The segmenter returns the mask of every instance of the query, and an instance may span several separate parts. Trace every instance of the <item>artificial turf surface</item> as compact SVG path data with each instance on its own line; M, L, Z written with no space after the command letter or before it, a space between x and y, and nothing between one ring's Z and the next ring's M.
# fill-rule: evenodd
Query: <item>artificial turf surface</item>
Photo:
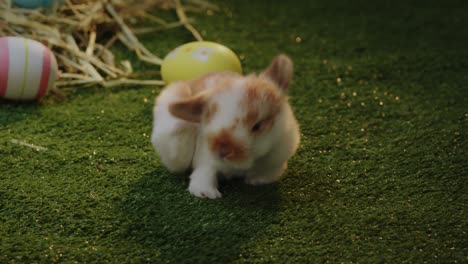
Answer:
M262 70L277 53L288 53L295 63L295 76L291 91L291 102L301 126L302 142L297 154L292 158L287 175L277 184L259 187L247 186L238 181L222 183L221 187L224 197L215 201L194 198L186 191L188 179L171 175L160 163L150 143L152 101L159 91L156 87L88 88L66 90L67 101L60 101L51 96L36 104L0 103L0 263L40 262L189 263L231 263L408 262L467 262L467 222L468 18L468 3L462 0L434 1L339 1L261 1L233 0L216 2L223 10L212 15L196 15L197 26L207 39L228 45L241 57L246 72ZM192 40L191 35L181 28L143 38L145 43L154 53L163 55L178 45ZM47 151L37 151L12 143L14 139L46 147ZM120 55L137 61L134 56L121 50ZM152 69L148 65L137 63L136 69Z

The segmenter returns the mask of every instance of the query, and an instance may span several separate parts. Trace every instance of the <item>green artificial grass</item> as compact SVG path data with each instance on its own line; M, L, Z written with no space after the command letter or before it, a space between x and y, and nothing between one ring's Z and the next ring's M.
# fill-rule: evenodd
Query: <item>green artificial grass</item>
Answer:
M301 147L291 160L287 175L277 184L258 187L247 186L239 181L223 182L221 187L224 197L215 201L194 198L186 191L188 179L170 174L160 163L149 141L152 125L152 102L160 89L154 87L86 88L66 90L67 101L60 101L51 96L36 104L22 104L0 101L0 263L106 263L310 263L333 262L387 263L416 262L467 262L467 213L468 27L468 3L462 0L434 1L309 0L299 1L261 1L233 0L217 2L223 9L213 15L196 15L196 27L210 40L228 45L241 57L245 72L261 71L277 53L288 53L295 63L295 76L291 91L291 102L301 126L302 138ZM145 37L144 42L155 54L165 54L178 45L192 40L191 35L181 28ZM47 151L38 151L12 143L12 138L45 147ZM153 67L136 61L135 56L120 49L119 56L132 58L140 70Z

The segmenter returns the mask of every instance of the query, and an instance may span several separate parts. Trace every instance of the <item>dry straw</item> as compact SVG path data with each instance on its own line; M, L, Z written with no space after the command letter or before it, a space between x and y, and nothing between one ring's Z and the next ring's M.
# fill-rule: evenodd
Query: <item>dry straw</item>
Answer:
M9 1L0 0L0 36L20 36L37 40L47 44L53 51L58 61L60 72L60 79L56 83L57 88L80 86L100 85L104 87L110 87L124 85L161 85L165 83L159 79L147 79L152 76L159 76L157 72L151 72L135 73L129 60L124 60L117 63L111 48L118 40L138 56L140 60L150 64L161 65L162 58L154 54L139 41L137 35L150 33L182 26L189 30L198 41L202 40L200 33L194 28L186 14L188 10L192 12L217 11L218 7L205 0L187 0L182 3L180 0L148 0L144 1L106 0L57 0L53 8L47 9L25 9L16 7ZM146 12L157 8L169 11L174 10L180 20L171 22ZM131 28L144 24L152 24L152 27Z

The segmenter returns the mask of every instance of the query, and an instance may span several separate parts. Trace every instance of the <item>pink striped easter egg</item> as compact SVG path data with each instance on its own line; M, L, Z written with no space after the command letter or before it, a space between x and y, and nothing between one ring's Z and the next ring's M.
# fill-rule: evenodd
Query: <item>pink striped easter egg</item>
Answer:
M2 37L0 40L0 97L13 100L31 100L38 99L46 95L53 85L57 77L58 70L56 60L51 50L39 42L34 40L20 37Z

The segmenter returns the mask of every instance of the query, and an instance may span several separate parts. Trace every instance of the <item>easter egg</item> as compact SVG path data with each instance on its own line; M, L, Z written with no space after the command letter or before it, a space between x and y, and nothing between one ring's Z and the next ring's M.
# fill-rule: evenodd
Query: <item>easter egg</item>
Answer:
M162 78L167 84L175 81L192 79L209 72L226 71L236 72L241 74L242 72L241 64L238 58L234 52L228 48L218 43L203 41L199 41L195 42L191 42L180 46L170 52L164 59L161 65L161 72Z
M56 59L50 49L49 49L41 43L30 39L19 37L1 37L0 42L0 97L7 99L18 100L31 100L38 99L46 95L56 80L58 71Z
M24 8L31 8L29 9L38 8L44 8L51 7L54 1L55 0L13 0L13 3L18 6Z

